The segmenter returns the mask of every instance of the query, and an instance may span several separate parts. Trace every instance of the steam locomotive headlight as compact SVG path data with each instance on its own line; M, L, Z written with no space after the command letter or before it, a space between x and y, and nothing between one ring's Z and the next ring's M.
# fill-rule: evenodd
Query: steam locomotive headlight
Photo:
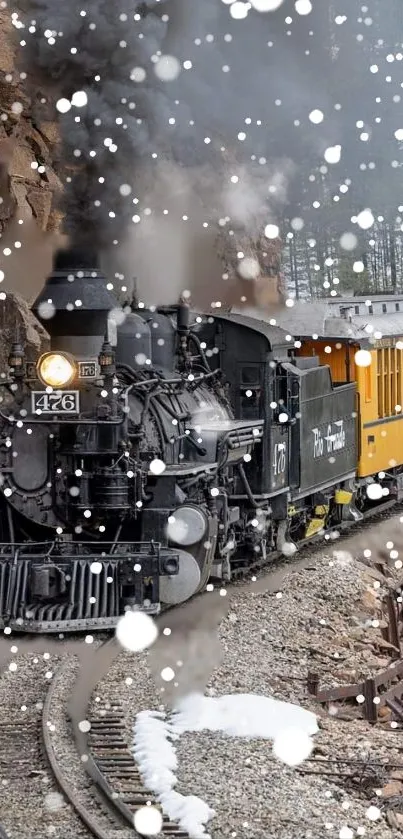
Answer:
M76 375L76 366L74 360L66 354L49 352L42 356L39 360L37 367L38 376L45 385L55 388L59 388L70 384Z
M168 539L175 544L185 546L190 546L196 544L202 540L205 535L207 528L207 522L204 513L195 507L188 506L184 506L177 509L168 519L166 534Z

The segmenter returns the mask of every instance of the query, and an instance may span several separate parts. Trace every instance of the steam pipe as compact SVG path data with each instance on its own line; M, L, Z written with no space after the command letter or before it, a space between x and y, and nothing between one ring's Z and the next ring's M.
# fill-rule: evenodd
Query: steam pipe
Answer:
M255 509L258 509L260 505L256 501L253 494L242 464L238 464L238 470L247 496L250 502Z
M151 394L152 401L156 401L159 406L164 410L166 410L168 414L178 421L184 421L190 418L189 412L184 413L184 412L179 413L174 410L171 406L167 405L160 400L157 394L153 395Z
M7 504L7 520L9 531L9 536L11 544L14 545L15 541L15 533L12 512L11 508L9 504Z
M211 367L208 363L207 358L201 344L200 340L197 335L190 331L189 339L195 344L206 370L209 372L211 371Z

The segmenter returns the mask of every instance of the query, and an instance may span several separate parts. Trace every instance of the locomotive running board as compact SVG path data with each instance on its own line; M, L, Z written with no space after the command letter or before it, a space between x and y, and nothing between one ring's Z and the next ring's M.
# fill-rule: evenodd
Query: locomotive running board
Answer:
M54 634L61 632L71 632L82 631L92 629L100 629L107 630L116 628L117 623L121 616L113 616L115 617L77 619L73 620L43 621L34 621L19 619L7 621L0 619L0 630L6 626L11 628L14 632L25 632L35 634L43 633ZM161 613L161 606L155 603L152 607L142 608L140 612L156 616Z

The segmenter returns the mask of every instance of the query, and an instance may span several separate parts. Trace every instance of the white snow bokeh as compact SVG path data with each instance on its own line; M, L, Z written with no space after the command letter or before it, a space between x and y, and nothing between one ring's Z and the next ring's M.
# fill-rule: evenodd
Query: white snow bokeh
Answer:
M150 616L143 612L137 611L127 611L119 620L116 627L116 637L118 641L125 650L132 652L139 652L149 647L154 643L158 636L158 629L156 623Z
M319 109L313 109L309 114L309 120L314 124L319 124L323 122L324 116L323 112Z
M384 494L383 487L378 482L374 482L369 484L366 488L366 493L368 498L372 501L377 501L382 498Z
M353 251L357 247L358 241L357 236L353 233L347 231L341 235L340 240L340 245L343 250L348 251Z
M379 819L381 815L381 812L379 808L375 806L371 805L367 810L366 813L366 817L371 821L375 821Z
M186 544L189 528L187 522L180 518L170 514L167 521L166 532L166 538L171 541L179 545Z
M77 108L81 108L86 106L88 102L88 97L86 92L82 90L75 92L72 97L71 101L72 105Z
M310 14L313 8L311 0L296 0L295 5L295 9L298 14L304 16Z
M313 713L298 706L267 697L251 694L226 695L218 698L192 694L179 701L175 709L169 717L162 712L144 711L136 715L133 751L145 784L157 797L168 817L189 833L190 839L202 839L207 836L206 825L216 815L206 802L196 796L185 796L175 791L177 780L175 773L178 763L173 743L185 732L199 732L206 730L240 738L274 740L273 752L276 757L290 766L295 766L308 757L313 747L312 736L318 732L317 718Z
M179 61L175 56L169 55L162 55L154 67L155 74L161 81L168 82L172 81L178 77L181 71L181 66Z
M280 7L285 0L250 0L251 5L256 11L263 12L267 12L274 11Z
M342 146L338 145L328 147L325 151L324 156L327 163L331 164L335 164L340 162L341 156L341 147Z
M134 819L134 828L143 836L155 836L161 833L163 821L160 811L155 806L145 806L140 808L135 812Z
M71 108L71 101L66 98L60 98L56 103L56 109L57 109L59 113L64 114L68 112Z
M357 223L361 229L366 230L371 228L375 222L375 220L372 211L369 209L365 209L358 214L357 219Z
M45 300L38 304L38 313L41 318L45 320L51 319L56 313L56 308L52 301Z
M354 357L355 363L358 367L366 367L370 366L372 362L372 358L371 353L367 350L361 349L356 352Z
M279 237L280 233L278 225L274 224L267 224L264 230L264 234L266 238L271 239L275 239Z
M230 14L234 19L239 20L246 18L248 14L249 8L250 8L248 3L242 2L239 0L235 0L237 1L231 4L230 10Z
M256 258L252 257L244 257L239 261L237 269L239 274L243 279L248 280L252 280L257 279L260 274L260 267L259 262Z
M313 742L309 734L298 728L294 727L289 727L279 731L274 740L273 747L273 753L279 760L290 766L297 766L309 757L313 748Z
M166 469L166 465L161 459L157 458L154 458L150 463L149 468L151 473L157 476L161 475L165 470Z
M102 573L102 567L103 569L102 563L98 561L95 561L91 563L90 568L91 573L95 575L98 575Z

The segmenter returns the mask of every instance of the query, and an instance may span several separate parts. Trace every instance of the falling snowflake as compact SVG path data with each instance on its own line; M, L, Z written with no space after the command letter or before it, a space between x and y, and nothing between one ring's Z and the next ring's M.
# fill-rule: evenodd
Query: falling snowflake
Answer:
M157 625L150 616L143 612L137 611L127 611L119 620L116 627L116 638L123 648L131 652L137 652L145 649L153 644L158 636L158 632Z

